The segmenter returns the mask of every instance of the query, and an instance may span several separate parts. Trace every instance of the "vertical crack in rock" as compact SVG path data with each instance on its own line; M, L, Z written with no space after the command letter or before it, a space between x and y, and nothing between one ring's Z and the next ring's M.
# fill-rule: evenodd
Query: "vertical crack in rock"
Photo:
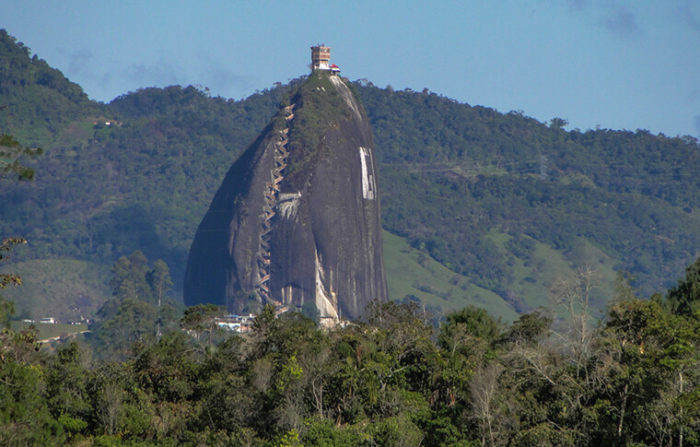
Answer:
M362 172L362 184L363 198L370 200L375 200L375 195L376 186L375 184L374 163L371 157L371 152L365 147L359 147Z
M325 275L322 263L319 260L317 251L315 254L315 288L315 304L324 325L332 325L335 321L339 320L337 301L337 295L332 290L332 286L326 287L324 283Z

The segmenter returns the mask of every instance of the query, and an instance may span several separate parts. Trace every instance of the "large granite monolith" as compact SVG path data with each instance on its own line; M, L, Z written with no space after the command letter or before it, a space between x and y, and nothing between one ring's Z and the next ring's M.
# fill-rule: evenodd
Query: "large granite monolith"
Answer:
M213 303L226 306L229 311L236 313L255 311L265 304L300 309L314 304L322 321L328 322L359 317L370 300L387 300L387 289L383 265L379 199L373 141L365 111L346 83L340 77L325 71L314 71L249 148L231 167L198 229L190 251L184 285L185 304Z

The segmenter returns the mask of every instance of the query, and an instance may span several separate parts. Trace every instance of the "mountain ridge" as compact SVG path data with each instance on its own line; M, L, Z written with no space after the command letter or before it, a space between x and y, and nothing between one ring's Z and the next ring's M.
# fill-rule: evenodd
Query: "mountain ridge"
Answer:
M538 279L538 262L532 261L536 243L541 243L562 254L568 269L578 268L576 257L587 241L617 261L616 269L638 275L635 283L645 295L669 287L668 278L675 278L699 254L700 187L693 177L700 151L692 137L671 138L643 131L563 130L561 120L545 124L516 112L502 114L490 108L459 103L429 92L393 91L359 81L351 86L365 105L374 133L383 207L383 226L458 273L465 273L474 284L527 303L548 293L548 281ZM255 137L300 81L296 80L237 101L211 97L194 87L147 88L120 96L107 105L75 97L70 107L46 107L52 95L44 85L0 94L0 103L23 103L23 107L8 107L0 131L17 135L25 145L40 141L47 153L35 163L37 178L33 184L8 185L0 194L0 233L26 236L31 244L19 252L18 260L72 258L109 266L117 257L142 248L149 258L166 258L176 280L183 277L186 252L194 231L225 171ZM32 58L5 34L2 57L19 61L17 79L28 78ZM60 93L68 84L56 81ZM518 269L530 262L525 274ZM112 119L119 125L104 125ZM36 136L27 136L36 127Z

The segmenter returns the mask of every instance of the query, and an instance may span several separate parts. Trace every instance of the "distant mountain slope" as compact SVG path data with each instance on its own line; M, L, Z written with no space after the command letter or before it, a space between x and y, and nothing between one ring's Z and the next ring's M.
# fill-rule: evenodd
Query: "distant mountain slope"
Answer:
M700 148L692 138L670 138L641 131L566 131L556 119L549 126L515 112L503 114L489 108L464 104L428 92L398 91L357 83L352 87L366 108L374 135L378 163L384 227L469 280L473 286L494 292L520 312L543 303L555 272L565 272L584 263L599 267L607 278L612 267L632 272L644 293L667 289L666 279L679 277L700 249ZM18 259L73 258L110 266L117 257L141 248L149 259L163 258L169 263L175 283L180 286L188 249L197 226L229 166L255 138L294 86L279 86L238 101L213 98L193 87L149 88L126 94L107 105L90 101L81 90L2 31L0 35L0 105L11 105L0 112L0 131L14 134L25 144L41 144L47 153L34 163L38 177L34 183L4 184L0 193L0 235L23 235L31 244L18 252ZM409 290L413 285L395 286L394 291Z
M20 275L23 279L23 286L7 288L2 291L2 297L14 301L16 314L23 318L33 318L54 317L63 323L81 321L81 317L91 319L110 294L109 279L109 266L100 266L94 263L72 259L42 259L18 263L6 267L0 265L0 272L12 272Z
M79 117L104 114L105 110L100 104L90 101L80 86L67 80L60 71L50 67L46 62L35 55L30 55L30 49L8 34L4 29L0 29L0 106L8 106L0 112L0 129L13 129L14 135L23 140L26 145L43 145L55 139L56 134L65 129L68 124Z
M556 119L548 126L514 112L505 115L484 107L471 107L428 92L395 92L368 86L358 89L370 116L377 144L384 199L384 227L409 238L414 246L424 248L440 261L457 272L470 275L480 285L504 293L512 286L513 256L527 261L533 246L530 238L562 251L574 265L577 249L586 239L619 261L618 268L637 274L638 283L647 293L670 286L663 279L673 277L698 254L700 247L700 181L696 171L700 165L700 151L696 139L654 136L645 131L564 131ZM505 251L500 250L485 236L495 230L512 236Z

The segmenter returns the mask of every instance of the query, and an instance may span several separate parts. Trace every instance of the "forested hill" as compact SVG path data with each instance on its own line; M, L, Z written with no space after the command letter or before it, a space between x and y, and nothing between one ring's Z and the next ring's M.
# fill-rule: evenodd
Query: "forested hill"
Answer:
M0 29L0 106L6 108L0 114L0 129L12 129L14 135L23 139L25 144L39 145L54 141L57 135L66 130L69 123L79 117L103 115L106 111L103 105L90 101L80 86L69 81L60 71L50 67L47 62L35 55L30 55L30 49L8 34L4 29Z
M488 108L462 104L429 92L396 91L358 82L353 86L368 112L376 143L384 227L450 268L456 276L448 291L436 292L433 285L414 282L406 286L418 297L437 296L445 304L472 285L523 311L542 304L557 274L587 263L607 273L615 268L632 273L645 294L667 288L697 256L700 245L700 183L694 172L700 164L698 143L690 137L671 138L642 131L567 131L561 118L545 124L515 112L504 114ZM126 94L105 105L88 100L84 92L4 32L0 32L0 103L0 132L16 135L23 144L41 144L47 153L32 165L38 170L34 183L4 184L0 193L0 235L23 235L31 243L18 253L20 259L77 259L96 267L111 265L120 256L141 248L150 259L165 258L179 286L192 236L227 170L277 110L292 87L282 84L239 101L214 98L193 87L150 88Z
M517 112L503 114L489 108L464 104L431 93L380 89L370 85L357 88L370 116L380 157L385 228L406 237L455 271L465 273L489 288L513 287L519 260L526 264L538 242L563 252L571 263L581 263L581 251L590 243L617 260L617 268L634 274L647 293L663 287L663 278L672 277L700 251L700 177L696 174L700 161L700 148L693 137L671 138L641 130L635 132L607 130L565 131L565 120L556 117L547 125Z

